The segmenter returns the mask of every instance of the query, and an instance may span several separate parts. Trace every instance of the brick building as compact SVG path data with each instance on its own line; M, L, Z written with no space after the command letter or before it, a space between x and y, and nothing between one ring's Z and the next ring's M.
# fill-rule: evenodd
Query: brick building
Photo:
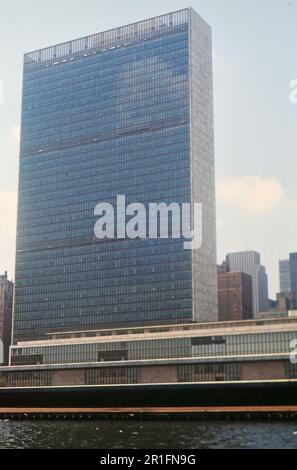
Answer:
M252 291L252 279L250 275L239 272L224 272L218 268L218 291L219 313L219 321L228 321L247 320L253 318Z

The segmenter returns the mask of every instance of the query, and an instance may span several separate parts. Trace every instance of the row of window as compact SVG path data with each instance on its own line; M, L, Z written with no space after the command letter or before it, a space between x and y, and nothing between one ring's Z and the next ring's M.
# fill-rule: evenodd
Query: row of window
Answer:
M64 332L70 328L76 331L95 330L99 327L104 329L117 328L138 327L158 325L181 324L192 322L192 307L187 309L172 309L168 315L168 310L164 309L139 314L135 311L124 314L117 315L116 311L108 314L107 316L99 315L88 316L88 312L84 312L84 318L81 314L77 314L71 318L57 318L56 321L48 326L48 322L44 318L39 321L30 321L29 316L26 322L21 322L15 321L14 328L14 342L47 339L49 334L57 332Z
M97 251L86 255L79 253L79 249L76 253L70 253L63 251L61 258L49 256L48 252L43 254L44 256L34 256L31 254L31 261L26 261L25 256L29 253L19 253L23 256L19 261L17 267L20 278L17 282L17 286L25 286L27 281L21 278L25 277L31 278L35 272L37 277L41 274L53 276L55 273L68 272L74 272L76 266L80 266L80 272L87 272L91 273L94 269L98 268L98 264L104 263L109 260L109 268L125 266L130 262L130 266L136 266L142 262L147 265L149 257L156 256L156 263L163 262L167 259L172 262L191 260L192 256L188 249L186 254L178 252L183 248L176 244L172 243L172 245L163 245L162 250L156 248L143 246L143 249L138 249L130 246L125 251L124 247L114 252L99 250L97 244ZM58 257L62 250L56 250L55 253ZM51 279L51 283L56 283L55 279ZM29 282L31 286L32 278ZM105 287L106 283L101 285ZM170 274L169 279L172 279ZM39 255L43 253L38 252Z
M55 120L46 124L42 129L38 130L36 125L29 126L23 121L23 128L26 135L31 136L26 139L22 138L22 149L25 153L30 146L34 144L40 146L49 144L53 142L67 142L71 138L75 137L76 139L84 137L93 136L98 138L98 140L103 140L108 132L117 131L127 132L135 130L135 126L149 126L154 122L163 120L166 128L166 119L175 119L178 123L188 112L188 105L187 100L188 92L178 96L171 103L162 105L162 103L150 107L151 103L151 98L150 94L142 103L142 106L137 106L135 102L128 103L121 112L121 103L116 101L112 109L107 103L102 103L103 109L109 110L105 117L100 114L99 107L95 116L90 112L86 113L87 118L77 116L81 113L78 106L74 117L63 115L61 112L53 113ZM92 95L92 99L96 99L96 96Z
M98 287L107 287L105 283L98 286L96 282L100 279L114 278L118 278L127 275L141 275L159 273L165 271L171 272L177 269L181 271L188 270L191 266L191 256L183 256L182 253L173 255L172 258L168 255L161 257L153 264L146 254L138 254L133 258L121 256L121 259L117 260L112 256L108 259L101 259L94 256L93 260L87 266L85 261L78 261L67 266L59 268L52 266L47 266L44 262L44 268L37 268L33 267L34 271L28 272L28 267L23 271L17 268L18 288L39 286L43 284L52 285L52 291L59 290L59 285L69 281L82 282L81 287L87 288ZM21 277L23 277L23 282L19 282Z
M276 354L287 354L291 351L290 344L297 336L297 331L278 333L264 333L210 337L203 337L145 340L135 341L82 344L20 348L12 348L12 360L14 365L28 364L28 358L32 361L31 364L49 364L80 363L110 361L142 360L171 358L194 357L234 356L247 355ZM104 356L103 352L110 354Z
M26 309L26 302L24 298L24 307L21 302L18 302L16 312L20 309L24 312L31 312L30 318L31 320L42 317L42 311L47 310L48 314L48 319L52 317L51 312L59 311L62 318L67 316L67 312L71 311L72 307L78 310L84 307L98 307L98 311L104 311L106 306L116 306L120 305L119 310L124 312L130 303L131 309L135 308L136 304L140 306L144 305L157 306L161 304L168 305L167 301L176 300L181 301L191 299L192 295L192 287L189 282L186 289L169 289L165 291L152 290L149 292L135 292L133 288L130 292L122 294L119 290L115 291L109 290L98 292L91 292L92 296L85 292L82 292L77 295L71 295L72 292L66 291L64 296L60 295L60 299L54 294L44 294L37 298L34 303L30 303L29 308ZM132 301L131 298L132 293L134 295ZM112 297L116 295L116 300ZM50 305L45 304L50 303Z
M159 173L154 182L161 182L168 179L177 179L177 177L188 176L190 168L189 163L183 157L186 149L179 153L180 159L171 161L171 153L167 154L168 160L163 162L160 158L163 156L158 154L158 160L156 157L151 159L148 164L146 154L144 157L129 163L119 164L115 169L110 160L107 165L101 165L94 161L92 166L83 170L77 175L78 169L70 175L70 171L59 175L57 167L54 172L49 174L43 173L38 179L33 181L29 184L29 178L24 178L20 192L22 199L22 204L31 196L42 190L43 198L46 194L61 190L61 185L66 186L68 191L72 188L78 189L78 185L84 186L87 185L91 188L96 186L96 191L100 193L104 191L105 197L109 187L110 194L117 194L122 187L124 194L128 194L127 201L133 197L129 193L133 191L133 186L139 190L138 186L151 180L151 173L157 166ZM144 166L140 165L143 161ZM40 181L41 176L43 181Z
M177 366L176 375L173 370L171 382L187 383L225 381L238 381L243 380L241 374L241 364L237 363L209 363L207 364L189 364ZM146 367L115 367L113 368L93 368L87 369L81 373L82 381L81 385L100 385L150 383L150 379L146 371ZM48 371L24 371L5 373L0 373L0 387L20 387L55 386L55 371ZM286 379L297 379L297 366L286 361ZM158 371L160 383L165 383L162 372L162 366ZM67 378L69 371L65 371L64 381L67 386ZM257 369L257 363L254 363L254 368Z
M30 215L39 215L39 219L43 221L48 209L53 208L53 203L61 206L59 210L57 210L57 216L58 218L61 211L69 211L70 214L74 214L79 208L83 208L86 206L88 213L86 219L90 221L92 216L95 221L94 210L98 203L105 202L113 205L114 201L105 197L107 193L100 195L97 190L96 196L93 194L78 194L71 197L71 200L67 199L68 198L65 194L56 198L52 195L48 194L48 198L53 197L53 201L50 203L46 201L38 201L37 196L33 197L25 204L27 206L23 212L22 218L26 217L30 221ZM147 190L147 201L158 203L161 201L168 205L172 202L179 204L188 203L190 196L189 184L184 183L184 184L173 189L169 188L165 191L164 189L152 190ZM145 204L142 201L144 192L139 189L137 193L135 192L133 196L134 202ZM52 210L53 213L50 217L52 221L55 217L54 210ZM118 192L122 194L125 192L123 190Z
M87 62L88 68L93 65L97 68L100 63L102 67L106 63L115 62L119 64L122 62L126 63L129 58L136 59L146 57L146 55L150 53L154 56L173 47L174 49L185 45L188 41L188 32L180 32L184 29L179 29L174 32L172 31L165 34L161 37L155 38L153 37L147 42L131 44L126 48L121 49L116 48L111 51L104 51L108 54L95 54L86 56L77 56L78 60L71 61L73 68L77 73L82 72ZM65 67L61 64L66 64L66 70L68 69L67 62L60 62L60 63L62 67L47 67L48 64L40 64L36 69L26 65L26 75L24 79L24 84L28 87L37 81L44 79L44 76L48 77L65 76ZM101 51L93 51L97 53Z
M184 147L189 148L189 142L182 127L161 129L153 133L153 139L147 139L147 134L141 134L132 137L126 136L114 139L111 146L109 141L94 142L85 147L78 152L74 149L69 148L59 149L59 152L48 152L37 158L38 154L21 159L21 169L23 176L32 174L33 179L43 175L51 170L55 172L58 167L62 172L67 171L76 173L76 171L86 168L92 169L95 161L98 165L98 158L100 154L100 165L105 159L108 163L111 158L115 158L118 165L124 163L133 166L137 163L133 160L141 161L143 155L157 161L159 157L171 155L173 161L177 159L181 151ZM141 163L150 165L150 159ZM72 166L69 168L69 159L71 159ZM172 159L167 163L170 165Z
M95 71L96 76L86 75L79 77L80 83L73 83L68 79L64 84L60 82L53 82L54 86L53 89L48 89L47 84L43 82L41 87L34 90L36 93L26 96L24 103L25 111L22 116L26 120L28 119L30 124L38 124L36 113L40 110L46 119L47 115L50 123L52 119L52 113L59 112L64 113L70 110L70 116L74 114L72 111L83 104L82 97L86 99L84 111L95 111L94 103L90 97L98 95L98 104L100 105L97 111L103 111L116 104L123 105L127 105L131 103L135 103L132 92L133 86L146 93L143 96L142 105L149 92L154 91L153 101L155 101L156 105L160 105L166 101L171 102L175 99L174 95L166 95L161 91L165 88L162 82L165 74L168 81L170 76L172 86L170 91L176 91L177 95L186 94L188 90L186 82L188 71L188 57L184 55L179 54L179 56L165 57L163 62L162 57L158 56L158 62L149 59L139 62L128 64L124 67L115 71L115 75L110 75L110 80L108 81L107 77L100 76L100 71ZM120 86L124 80L128 82L124 85L127 90L127 95L122 95ZM156 102L157 89L162 97L160 103ZM113 97L110 96L110 90L117 90ZM66 108L61 110L61 102L65 102ZM45 105L48 101L51 107L46 110ZM48 122L47 118L44 124Z
M47 183L47 178L52 177L54 182L58 182L60 178L70 180L79 178L78 172L92 176L92 170L96 172L99 169L112 172L113 177L117 177L121 171L126 168L132 171L138 170L144 177L148 170L153 169L158 165L165 170L177 169L181 168L188 167L188 162L183 160L185 152L189 152L189 134L187 126L178 126L165 129L162 138L163 142L159 139L152 138L152 147L148 149L147 139L148 135L139 134L134 141L132 137L114 139L112 146L109 141L109 149L105 146L101 145L107 141L92 143L81 147L79 155L75 149L68 148L60 149L59 153L55 152L48 152L40 156L34 155L21 159L21 170L24 177L24 185L31 178L33 183L38 183L41 176ZM174 128L178 135L178 140L174 139L171 132ZM158 131L151 133L151 137L157 137L156 133L160 134ZM105 176L109 178L109 173Z
M161 300L143 302L140 295L138 299L134 297L132 302L118 306L115 302L114 306L110 304L102 305L95 302L95 305L86 305L82 301L79 306L68 307L68 306L56 308L52 306L52 298L44 302L37 308L34 306L30 309L23 310L22 306L15 308L15 325L19 328L26 327L32 330L32 335L39 333L34 330L41 326L66 330L70 328L74 329L78 326L82 328L88 328L89 324L99 328L107 324L123 323L128 319L139 321L154 318L158 322L162 316L166 319L170 319L174 314L175 311L182 312L190 312L191 319L192 295L184 299L178 297L174 299L159 301ZM178 313L181 319L183 314Z

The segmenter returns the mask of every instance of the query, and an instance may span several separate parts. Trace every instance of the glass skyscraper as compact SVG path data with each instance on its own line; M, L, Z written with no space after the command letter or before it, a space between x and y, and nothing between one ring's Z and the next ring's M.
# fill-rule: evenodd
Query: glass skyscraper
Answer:
M287 293L291 292L291 275L290 264L290 260L280 260L279 263L279 272L280 288L280 292L283 293Z
M226 259L228 271L233 272L242 272L248 274L252 277L253 312L253 316L255 319L259 312L267 312L269 308L268 282L268 278L265 267L261 265L261 258L260 254L254 251L245 251L243 252L229 253Z
M50 334L133 326L217 321L217 313L214 160L211 29L191 8L26 54L24 64L17 243L15 299L13 333L14 342L31 340L46 339ZM117 195L125 195L127 203L140 202L147 206L150 202L202 203L203 219L203 236L201 249L184 250L183 239L116 239L97 240L94 236L94 207L101 202L116 204Z

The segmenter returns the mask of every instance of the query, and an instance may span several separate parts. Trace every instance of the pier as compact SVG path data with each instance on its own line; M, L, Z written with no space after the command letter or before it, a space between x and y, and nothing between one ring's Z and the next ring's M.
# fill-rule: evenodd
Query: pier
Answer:
M0 419L19 420L125 420L219 420L297 420L297 406L248 406L246 407L155 407L135 408L131 407L127 408L25 408L0 408Z

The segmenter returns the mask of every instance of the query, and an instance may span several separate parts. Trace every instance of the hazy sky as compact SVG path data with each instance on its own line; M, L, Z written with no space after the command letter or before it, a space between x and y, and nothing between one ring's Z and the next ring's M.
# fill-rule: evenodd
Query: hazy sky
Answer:
M218 261L222 260L226 252L250 249L259 251L268 270L271 296L278 290L278 260L287 257L290 251L297 251L297 153L296 149L297 131L297 104L293 105L289 99L289 83L297 77L297 0L192 0L192 4L182 0L123 0L0 0L1 23L0 32L0 154L1 158L0 185L0 272L6 270L13 276L14 260L16 206L22 67L23 53L189 6L193 7L213 27L217 197Z

